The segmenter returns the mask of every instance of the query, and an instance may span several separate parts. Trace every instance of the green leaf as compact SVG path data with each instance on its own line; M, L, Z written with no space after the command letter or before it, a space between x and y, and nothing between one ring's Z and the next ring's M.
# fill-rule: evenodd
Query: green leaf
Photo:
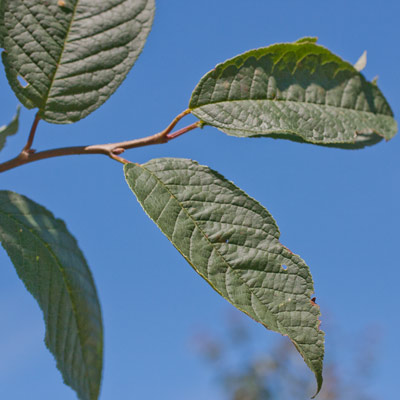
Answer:
M359 148L379 142L383 138L390 140L397 132L397 126L388 103L377 86L369 82L350 64L344 61L325 48L314 43L308 37L295 43L278 44L245 53L218 65L203 77L193 92L189 106L193 114L205 123L213 126L230 135L245 137L266 136L335 147L352 148Z
M19 276L30 293L34 296L43 312L46 328L45 343L56 359L58 368L61 372L65 383L74 389L81 400L96 400L99 394L102 368L103 331L100 307L94 282L91 273L74 237L69 233L63 221L57 219L46 209L24 196L8 191L0 191L0 240L12 261Z
M184 159L155 159L143 165L128 164L123 168L127 182L145 211L194 269L221 295L239 309L266 327L289 337L316 376L319 392L322 382L322 365L324 350L324 334L319 328L320 309L310 299L314 291L312 278L308 267L300 257L294 254L279 242L280 233L274 220L264 207L218 173L193 161Z
M7 125L0 127L0 151L4 148L6 141L7 137L13 135L17 133L19 126L19 122L20 108L18 105L17 111L11 122Z
M4 25L1 21L3 21L3 16L4 0L0 0L0 35L0 48L3 48L3 37L4 31L3 33Z
M4 9L0 16L0 25L4 25L3 32L3 61L10 85L21 102L28 108L39 108L39 116L46 121L56 123L71 123L85 117L106 101L122 82L138 57L144 45L152 24L155 6L154 0L104 0L100 1L80 0L39 1L35 0L4 0Z
M318 41L318 37L305 37L298 39L295 43L299 44L304 43L316 43Z

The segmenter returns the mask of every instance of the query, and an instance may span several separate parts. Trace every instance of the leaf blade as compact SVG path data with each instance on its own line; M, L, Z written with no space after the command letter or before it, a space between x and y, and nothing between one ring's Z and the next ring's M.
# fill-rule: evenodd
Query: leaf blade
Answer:
M190 160L178 159L155 159L143 165L127 164L124 168L126 181L145 211L194 269L221 295L242 311L268 328L288 336L292 341L316 376L319 392L322 382L323 334L319 329L319 308L310 301L314 289L311 276L305 262L279 243L279 231L274 220L265 208L215 171ZM284 263L288 269L281 268Z
M28 108L39 108L39 116L46 121L56 123L71 123L85 117L106 101L122 82L140 54L152 25L155 7L154 0L110 0L99 2L94 2L87 0L65 0L63 6L56 2L38 2L34 0L5 0L2 18L4 26L2 35L5 51L2 56L8 80L18 98ZM22 77L27 83L25 87L20 84L18 77Z
M7 191L0 191L0 239L26 288L37 301L43 312L46 328L45 343L57 361L57 367L61 372L65 383L74 389L81 400L96 400L99 394L102 369L103 332L100 307L94 282L86 262L75 240L67 230L63 221L57 219L43 207L22 195Z
M205 123L216 127L227 134L243 137L267 136L336 147L359 148L376 143L383 138L390 140L397 131L397 125L393 118L393 114L388 103L376 85L369 82L350 64L344 61L325 48L307 39L292 43L277 44L268 47L250 51L219 64L202 78L194 90L189 105L192 113Z
M14 135L18 132L19 126L20 105L19 107L18 105L17 110L15 115L9 124L4 126L0 127L0 151L3 149L6 143L7 137Z

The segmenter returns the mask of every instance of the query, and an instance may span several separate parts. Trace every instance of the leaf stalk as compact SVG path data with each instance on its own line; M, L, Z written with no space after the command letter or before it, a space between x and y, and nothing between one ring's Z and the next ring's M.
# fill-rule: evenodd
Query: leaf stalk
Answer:
M112 159L126 165L129 161L119 156L126 150L151 145L166 143L184 134L201 126L201 122L199 121L185 127L172 133L170 133L181 119L190 113L189 109L181 113L170 123L166 129L156 134L141 138L122 142L103 144L90 145L86 146L76 146L52 149L37 152L31 149L35 133L40 117L36 116L26 145L18 156L10 160L0 164L0 173L33 162L45 159L63 156L72 155L102 154L108 156Z
M22 151L23 152L30 152L33 142L34 138L40 118L39 113L37 113L33 122L29 135L28 140Z

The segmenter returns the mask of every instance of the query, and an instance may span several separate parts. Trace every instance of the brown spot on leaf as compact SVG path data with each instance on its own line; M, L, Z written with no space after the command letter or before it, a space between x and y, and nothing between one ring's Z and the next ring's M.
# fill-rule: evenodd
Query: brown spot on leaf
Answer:
M316 297L313 297L310 301L312 305L317 305L316 301Z

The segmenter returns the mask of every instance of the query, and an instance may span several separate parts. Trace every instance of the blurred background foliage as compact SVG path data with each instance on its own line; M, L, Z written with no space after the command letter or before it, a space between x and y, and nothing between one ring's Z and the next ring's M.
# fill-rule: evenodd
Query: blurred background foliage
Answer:
M251 321L233 309L222 319L223 331L200 329L193 337L193 347L198 355L213 372L216 384L221 388L222 400L296 400L309 399L315 391L315 383L313 375L309 372L291 342L285 337L276 337L274 343L261 342L253 332ZM317 396L317 400L378 400L377 395L371 392L378 360L380 329L373 325L366 327L356 335L348 336L331 321L326 329L329 334L329 340L334 343L333 350L326 355L324 371L324 383L321 393ZM346 343L346 347L339 348L335 343Z

